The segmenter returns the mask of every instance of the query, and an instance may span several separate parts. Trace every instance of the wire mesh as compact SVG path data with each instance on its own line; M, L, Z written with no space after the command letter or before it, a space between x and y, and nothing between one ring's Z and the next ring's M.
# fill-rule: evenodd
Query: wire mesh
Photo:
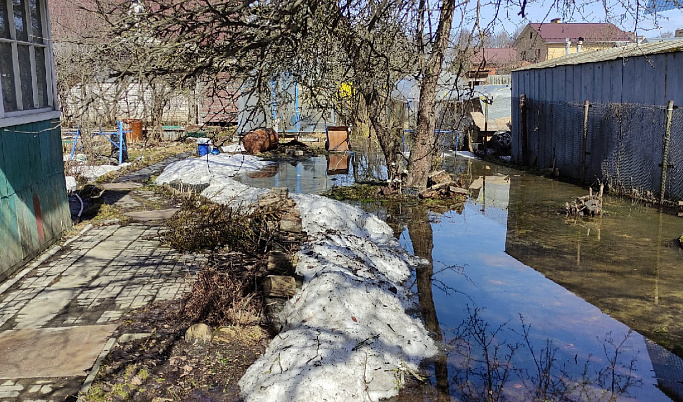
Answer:
M515 122L516 131L513 135L513 141L519 142L513 146L514 161L544 168L557 168L562 176L588 182L600 181L621 192L639 197L650 197L661 192L662 165L667 121L667 106L618 103L607 104L591 103L586 114L585 103L545 102L527 100L524 109ZM671 124L668 156L666 163L665 198L669 200L683 200L683 109L674 109ZM519 99L513 99L513 107L519 107ZM584 118L587 127L584 133Z

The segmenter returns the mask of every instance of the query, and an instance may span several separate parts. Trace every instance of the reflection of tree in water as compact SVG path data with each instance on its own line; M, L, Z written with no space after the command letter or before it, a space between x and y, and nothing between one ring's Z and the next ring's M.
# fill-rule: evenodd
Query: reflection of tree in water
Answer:
M408 225L409 234L413 245L414 253L419 256L427 259L430 263L421 265L416 270L416 279L420 308L427 329L432 333L435 340L440 343L444 341L436 312L432 290L433 266L432 260L433 234L428 212L425 208L414 208L411 214L413 218ZM436 380L436 386L438 393L438 400L449 400L449 388L447 356L443 353L433 362Z
M457 266L446 267L435 274L432 256L433 246L433 231L430 220L430 213L425 206L398 204L388 207L387 213L389 224L398 236L407 228L414 254L427 259L429 263L416 268L415 278L420 309L425 325L438 343L448 342L447 351L426 364L433 367L436 384L411 385L393 400L398 401L410 400L447 401L452 397L467 401L540 400L580 401L585 400L611 401L627 395L630 389L640 386L643 381L634 375L636 359L632 358L628 363L623 361L624 346L630 334L616 340L609 333L601 340L604 356L589 356L583 361L577 357L574 361L559 363L555 356L557 349L549 338L544 345L532 344L531 328L520 315L521 331L515 331L511 322L492 328L481 315L478 308L467 308L468 315L446 340L440 327L433 295L434 290L450 293L457 290L450 285L439 286L439 281L434 277L444 270L456 270ZM511 331L520 335L520 343L509 343L502 334ZM607 365L596 369L592 364L595 359L604 360ZM528 350L526 361L522 361L517 351ZM578 376L575 371L577 367L581 370ZM469 279L463 275L463 280Z
M356 151L352 160L354 179L356 183L379 180L387 180L387 172L385 159L375 139L360 139L352 142L353 150Z

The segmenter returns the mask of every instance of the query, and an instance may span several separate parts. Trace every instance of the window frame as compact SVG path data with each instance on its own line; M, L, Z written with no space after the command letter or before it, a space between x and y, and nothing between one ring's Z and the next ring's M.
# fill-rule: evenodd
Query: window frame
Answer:
M7 22L11 38L0 37L0 43L6 43L11 45L15 97L16 95L17 110L5 111L4 104L4 96L1 80L0 84L0 127L23 124L52 119L60 116L57 94L49 12L46 0L36 0L41 19L41 25L42 43L33 42L34 35L30 5L30 0L24 0L25 25L27 32L27 41L17 39L13 0L0 0L7 9ZM21 78L22 66L19 60L19 46L27 46L29 50L29 67L31 76L32 98L33 108L24 109L23 93L21 86ZM37 75L40 70L37 65L36 48L44 48L45 55L44 66L47 97L47 104L42 107L36 107L41 101L39 97L38 79Z

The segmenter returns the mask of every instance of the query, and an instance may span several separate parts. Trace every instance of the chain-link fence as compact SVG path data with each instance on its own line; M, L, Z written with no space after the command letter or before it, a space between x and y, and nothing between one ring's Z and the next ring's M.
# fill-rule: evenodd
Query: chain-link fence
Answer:
M513 134L513 158L517 163L545 168L557 168L562 176L586 182L601 181L616 190L639 197L660 197L663 173L665 185L665 198L669 200L683 200L683 109L674 108L670 112L666 106L614 103L610 104L590 103L540 102L523 98L513 99L513 107L520 107L521 112Z

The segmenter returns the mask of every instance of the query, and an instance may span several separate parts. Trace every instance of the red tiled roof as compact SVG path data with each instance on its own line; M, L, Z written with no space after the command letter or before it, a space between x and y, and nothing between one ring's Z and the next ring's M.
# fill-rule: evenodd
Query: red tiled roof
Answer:
M482 58L486 60L487 65L501 66L513 63L516 61L516 48L485 48L483 49L477 49L470 60L474 64L479 64L482 62Z
M626 41L630 42L634 41L633 35L620 29L613 24L609 23L531 23L530 26L539 33L540 37L549 43L565 43L565 38L569 38L575 43L581 36L584 42L615 42Z

